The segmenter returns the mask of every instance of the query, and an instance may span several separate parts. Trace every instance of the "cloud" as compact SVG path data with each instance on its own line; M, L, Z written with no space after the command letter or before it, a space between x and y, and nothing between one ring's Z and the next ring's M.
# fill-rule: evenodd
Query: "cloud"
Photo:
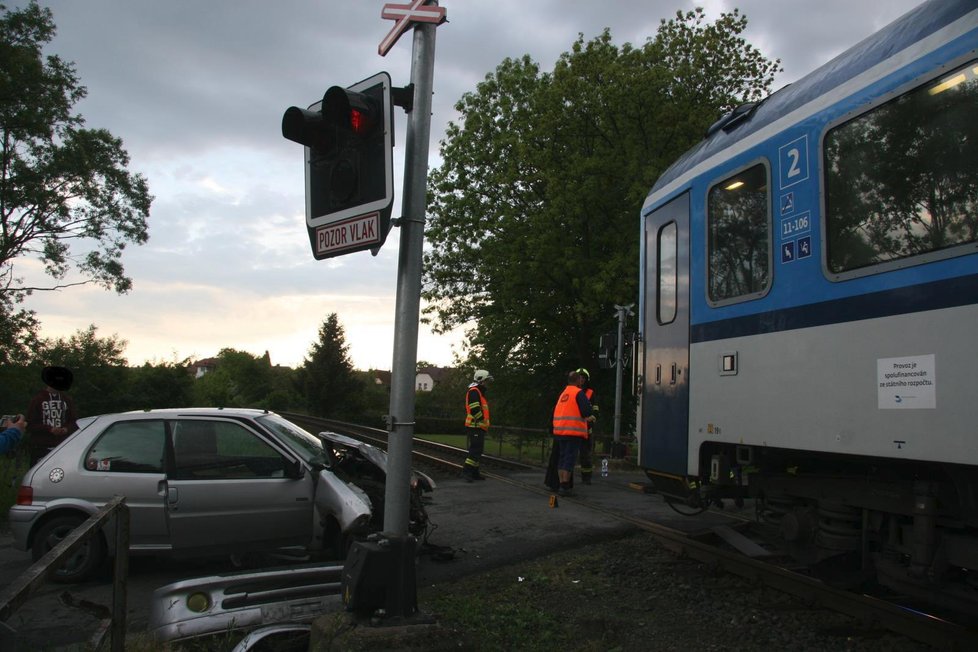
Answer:
M284 108L316 102L330 85L349 85L386 69L398 87L410 83L412 34L406 33L386 57L377 55L377 46L394 24L380 18L383 1L234 0L135 2L128 0L50 0L58 34L48 51L74 63L89 95L76 107L91 127L104 127L122 139L131 157L131 169L147 176L154 197L148 244L127 249L124 263L135 284L131 293L120 297L91 287L33 295L28 306L37 311L46 337L66 336L94 322L103 335L115 334L127 340L129 362L212 355L225 346L262 354L268 349L274 363L299 364L328 313L337 312L358 368L391 366L399 233L395 228L378 257L363 252L323 261L313 260L305 226L302 152L280 136ZM591 40L609 26L614 42L640 44L655 33L660 21L695 6L684 0L552 0L483 2L443 0L450 21L437 29L430 163L438 164L438 143L461 95L472 90L506 58L528 54L547 71L581 34ZM913 0L874 3L747 0L738 3L708 0L701 3L711 19L737 6L749 17L748 39L770 58L781 58L785 69L777 85L792 81L915 5ZM447 365L462 335L434 336L421 325L418 357ZM400 214L406 115L396 109L395 217Z

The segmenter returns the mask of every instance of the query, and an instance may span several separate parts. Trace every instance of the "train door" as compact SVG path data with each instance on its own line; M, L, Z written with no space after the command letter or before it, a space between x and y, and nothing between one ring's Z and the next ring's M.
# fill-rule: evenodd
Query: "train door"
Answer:
M644 359L641 425L641 467L676 476L685 476L687 469L689 406L688 368L689 362L689 194L685 193L647 216L645 231L645 280L646 296L644 322L645 355Z

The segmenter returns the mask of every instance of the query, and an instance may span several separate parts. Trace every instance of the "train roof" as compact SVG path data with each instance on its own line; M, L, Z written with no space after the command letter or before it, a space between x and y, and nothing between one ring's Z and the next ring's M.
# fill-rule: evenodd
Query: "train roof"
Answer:
M643 210L676 189L673 185L699 165L736 142L740 141L845 83L977 9L975 0L930 0L917 7L799 80L782 88L758 103L745 105L724 116L711 127L705 139L688 151L660 176L647 197Z

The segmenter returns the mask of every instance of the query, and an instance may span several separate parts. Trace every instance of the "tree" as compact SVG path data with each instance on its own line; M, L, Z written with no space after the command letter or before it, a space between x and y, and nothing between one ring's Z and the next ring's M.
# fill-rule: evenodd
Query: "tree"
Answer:
M116 335L100 337L94 324L85 329L77 331L67 338L43 339L32 364L32 377L39 381L41 368L49 365L64 366L72 371L74 379L70 392L75 400L80 415L95 415L127 409L131 406L126 398L128 374L127 362L124 353L127 343Z
M197 380L194 385L194 395L195 403L200 406L225 407L241 407L262 408L266 407L266 400L272 392L272 370L268 356L257 357L249 353L226 347L219 352L215 369Z
M146 363L140 367L130 368L126 385L126 409L182 408L192 405L193 378L188 371L186 363L169 362L159 362L155 364Z
M349 357L344 330L334 312L327 316L319 330L318 340L312 344L308 356L298 370L298 389L310 414L332 418L350 418L361 416L364 392L362 382L355 373Z
M507 60L455 105L462 119L450 125L440 149L444 164L431 172L429 193L432 198L426 235L432 247L425 255L423 297L429 302L425 314L437 332L467 326L468 364L492 370L500 396L493 405L493 416L526 424L545 423L566 371L583 365L595 369L599 335L616 328L614 306L637 303L639 268L638 214L647 191L667 166L699 139L722 112L766 94L778 67L739 37L748 22L736 10L708 25L699 9L662 22L657 34L640 47L613 45L609 31L586 43L581 35L550 73L544 73L528 56ZM611 397L611 374L599 393Z
M40 325L34 312L25 310L13 310L12 302L6 301L0 294L0 366L26 363L40 347L39 331Z
M117 366L115 367L125 367L127 363L124 352L128 342L114 334L108 337L98 337L96 325L92 324L85 330L79 330L68 338L48 339L43 340L34 361L43 365L56 365L71 368Z
M13 301L36 290L50 290L91 282L123 294L133 286L120 260L127 243L142 244L147 240L147 220L152 200L144 176L128 172L129 157L120 140L104 129L83 129L84 119L72 109L87 93L75 74L74 65L54 55L43 57L41 48L53 38L55 31L52 12L33 1L22 9L5 11L0 19L0 305L8 313ZM34 256L42 262L52 284L35 286L15 274L15 260ZM83 280L74 282L67 278L70 271L78 272Z

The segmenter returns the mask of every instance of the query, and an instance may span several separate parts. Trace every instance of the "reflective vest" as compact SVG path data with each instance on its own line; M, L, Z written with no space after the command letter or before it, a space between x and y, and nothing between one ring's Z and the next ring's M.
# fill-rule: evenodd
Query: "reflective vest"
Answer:
M488 432L490 425L490 415L488 403L480 387L477 383L473 383L469 387L466 393L466 412L465 427L478 428ZM470 391L474 389L478 393L479 399L479 403L470 403L468 399ZM477 412L481 408L481 419L477 421L477 418L472 412Z
M555 407L553 417L553 435L558 436L574 436L587 438L587 421L581 414L577 401L577 396L582 390L578 386L568 385L560 396Z

